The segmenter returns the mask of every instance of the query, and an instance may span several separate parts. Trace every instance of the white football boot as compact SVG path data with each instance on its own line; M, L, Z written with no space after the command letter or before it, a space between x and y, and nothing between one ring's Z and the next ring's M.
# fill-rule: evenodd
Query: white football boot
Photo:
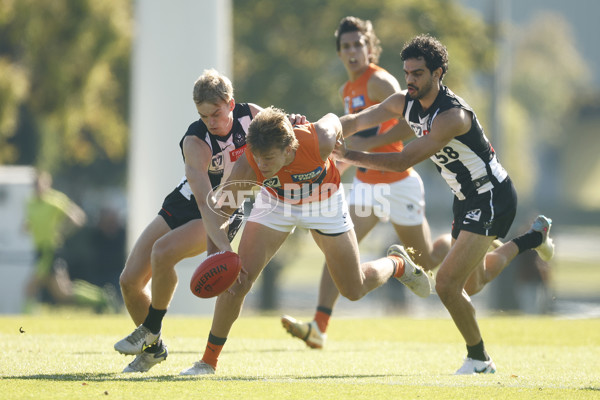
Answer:
M284 314L281 318L282 325L289 334L302 340L310 347L314 349L321 349L324 345L327 338L326 334L321 332L317 324L313 319L310 323L299 321L292 317Z
M432 275L426 272L412 260L402 245L393 245L388 248L387 254L388 256L392 255L400 257L404 260L404 273L398 280L420 297L424 298L430 295L434 286Z
M204 375L215 374L215 369L210 365L201 360L194 363L193 366L185 370L181 371L179 375L188 375L186 376L195 375Z
M542 215L541 215L536 218L531 227L531 231L536 231L541 233L543 238L542 244L534 249L538 254L543 261L549 261L553 257L554 253L554 246L553 241L550 237L550 231L552 224L552 220Z
M466 357L463 364L455 373L455 375L463 375L486 374L492 374L496 372L496 367L492 359L486 361L482 361L473 359Z
M157 352L148 352L147 350L136 356L134 360L121 372L125 373L129 373L138 372L142 373L146 372L154 366L163 361L167 358L168 354L168 350L166 345L161 341Z
M140 325L129 335L115 344L114 349L122 354L133 355L141 354L145 349L157 343L160 338L160 332L157 334L153 334L148 328L143 325Z

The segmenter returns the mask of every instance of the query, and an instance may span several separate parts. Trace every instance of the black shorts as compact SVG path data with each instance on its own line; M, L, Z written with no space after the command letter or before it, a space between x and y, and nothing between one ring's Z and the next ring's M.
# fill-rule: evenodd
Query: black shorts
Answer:
M183 225L192 220L201 219L202 217L193 195L189 200L179 192L179 189L176 189L165 198L161 210L157 213L161 215L171 229L175 229ZM230 242L233 240L243 222L244 212L243 207L241 207L233 213L229 220L228 237Z
M507 178L495 188L485 193L481 194L462 200L454 198L453 209L454 219L452 225L452 238L457 239L459 234L462 230L486 236L505 237L509 230L516 215L517 203L517 197L516 192L510 178Z
M171 229L175 229L194 219L201 219L202 217L195 200L194 196L191 196L190 200L183 196L178 189L176 189L168 195L164 200L162 207L158 214L163 217Z

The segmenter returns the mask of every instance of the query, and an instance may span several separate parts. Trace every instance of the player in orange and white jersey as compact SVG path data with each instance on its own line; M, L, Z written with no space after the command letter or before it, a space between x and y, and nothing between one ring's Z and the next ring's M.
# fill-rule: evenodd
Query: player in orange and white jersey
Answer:
M401 172L383 171L358 167L349 196L350 215L354 223L356 235L359 242L381 221L390 221L398 237L405 247L413 248L415 261L426 270L434 269L443 259L450 247L450 235L444 235L432 243L429 225L425 215L425 205L423 184L417 172L411 168ZM384 69L377 65L381 48L370 21L352 17L345 17L341 21L335 35L338 55L346 70L348 79L341 87L339 92L343 101L345 114L353 114L379 103L392 94L401 90L397 80ZM303 322L287 315L282 316L282 324L290 334L303 340L312 348L322 348L325 342L328 323L339 294L326 266L324 265L320 286L317 306L313 322ZM381 153L391 153L403 151L402 137L412 137L412 132L406 123L397 119L390 119L374 127L357 133L347 143L351 148Z
M229 181L255 182L262 186L244 229L238 251L243 267L237 282L227 291L218 296L208 341L203 357L190 368L182 372L183 375L195 375L214 374L221 351L233 324L240 314L245 297L267 263L275 254L296 226L308 229L325 256L330 273L339 292L350 300L358 300L394 276L420 296L428 296L431 290L429 277L421 268L415 265L401 247L393 246L387 256L371 262L360 263L358 244L341 185L339 173L330 155L342 133L339 117L329 113L314 123L293 127L283 111L270 107L257 114L249 126L247 137L247 150L236 163ZM229 198L237 199L238 190L234 187Z

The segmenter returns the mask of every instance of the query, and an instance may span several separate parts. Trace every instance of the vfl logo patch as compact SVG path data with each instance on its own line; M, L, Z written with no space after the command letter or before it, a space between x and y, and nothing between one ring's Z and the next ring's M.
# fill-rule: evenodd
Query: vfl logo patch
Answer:
M217 171L222 170L223 168L223 157L222 152L218 154L213 156L211 160L210 170Z
M479 222L481 217L482 212L481 211L480 209L473 209L475 210L471 210L466 213L465 219L468 219ZM469 223L466 221L464 221L464 223Z
M420 124L412 122L409 123L409 124L411 128L414 132L417 137L421 137L427 134L427 131L424 131L422 126Z
M278 176L274 176L276 177L269 178L263 181L263 185L267 187L270 187L277 188L281 187L281 184L279 179Z

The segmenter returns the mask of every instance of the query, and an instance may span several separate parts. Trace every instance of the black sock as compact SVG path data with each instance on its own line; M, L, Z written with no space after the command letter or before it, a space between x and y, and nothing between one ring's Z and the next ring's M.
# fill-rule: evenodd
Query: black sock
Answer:
M482 339L479 343L473 346L466 346L468 352L467 357L476 360L484 361L488 361L490 359L486 351L485 350L483 341Z
M316 312L321 312L326 314L330 316L332 315L332 309L321 306L318 306L316 310L318 311Z
M542 244L543 238L542 233L535 231L530 231L512 240L518 247L519 251L519 254L527 250L536 248Z
M162 324L162 320L166 314L167 310L156 310L150 305L148 314L143 324L147 328L154 334L158 334L161 330Z
M218 337L209 332L209 335L208 342L214 344L214 345L223 346L226 342L227 338L224 338Z

